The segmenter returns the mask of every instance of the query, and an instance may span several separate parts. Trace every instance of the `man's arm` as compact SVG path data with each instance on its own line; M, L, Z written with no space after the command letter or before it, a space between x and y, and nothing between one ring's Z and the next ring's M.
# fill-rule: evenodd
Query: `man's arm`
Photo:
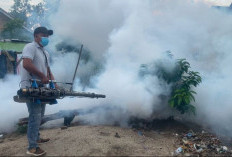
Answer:
M24 58L23 61L23 67L30 73L37 76L42 80L40 81L44 84L47 84L49 81L49 79L41 72L36 68L32 62L32 60L28 58Z

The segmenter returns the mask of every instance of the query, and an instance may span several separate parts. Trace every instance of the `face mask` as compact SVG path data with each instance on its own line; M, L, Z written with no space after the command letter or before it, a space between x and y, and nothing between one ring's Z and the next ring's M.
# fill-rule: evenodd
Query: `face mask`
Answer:
M40 44L44 47L48 45L49 41L48 37L41 37L41 39Z

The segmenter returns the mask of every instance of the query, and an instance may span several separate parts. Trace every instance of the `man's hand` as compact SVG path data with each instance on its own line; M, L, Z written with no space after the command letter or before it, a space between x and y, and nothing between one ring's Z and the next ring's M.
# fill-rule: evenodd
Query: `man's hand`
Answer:
M55 79L51 71L50 67L48 67L47 70L47 75L50 76L51 80L55 80ZM57 83L54 83L56 89L59 89L59 85L58 87Z
M44 75L43 76L41 79L41 83L44 84L48 84L49 83L49 79Z
M60 88L55 82L55 87L56 89L60 89Z

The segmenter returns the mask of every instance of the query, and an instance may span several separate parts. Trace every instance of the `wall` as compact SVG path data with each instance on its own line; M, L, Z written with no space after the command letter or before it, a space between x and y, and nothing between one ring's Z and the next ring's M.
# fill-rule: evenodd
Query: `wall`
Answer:
M0 32L3 30L4 24L8 22L10 19L0 12Z

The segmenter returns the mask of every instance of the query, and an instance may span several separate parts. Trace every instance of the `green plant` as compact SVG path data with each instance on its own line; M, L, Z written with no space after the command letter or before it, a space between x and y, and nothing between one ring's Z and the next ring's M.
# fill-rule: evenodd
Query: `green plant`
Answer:
M139 76L143 78L147 76L148 75L157 76L160 80L161 81L160 85L164 85L161 83L164 81L171 86L171 93L168 97L168 102L170 106L178 111L182 114L187 113L191 113L195 114L196 109L195 108L192 104L192 102L196 100L195 99L194 94L198 94L191 88L196 87L200 84L202 80L200 75L198 72L190 71L190 63L184 59L173 60L172 58L173 56L169 50L168 53L168 58L164 58L163 60L159 60L151 64L142 64L140 67ZM168 63L173 62L174 60L174 64L167 66Z
M185 60L187 59L181 59L177 61L177 65L179 68L180 81L179 79L174 85L172 89L171 96L169 100L169 105L173 108L177 109L182 114L186 113L187 112L192 112L194 115L195 113L195 108L191 103L196 100L195 99L194 94L198 94L196 92L192 90L193 85L195 87L196 87L200 84L202 80L201 77L198 72L190 71L189 72L190 64Z

